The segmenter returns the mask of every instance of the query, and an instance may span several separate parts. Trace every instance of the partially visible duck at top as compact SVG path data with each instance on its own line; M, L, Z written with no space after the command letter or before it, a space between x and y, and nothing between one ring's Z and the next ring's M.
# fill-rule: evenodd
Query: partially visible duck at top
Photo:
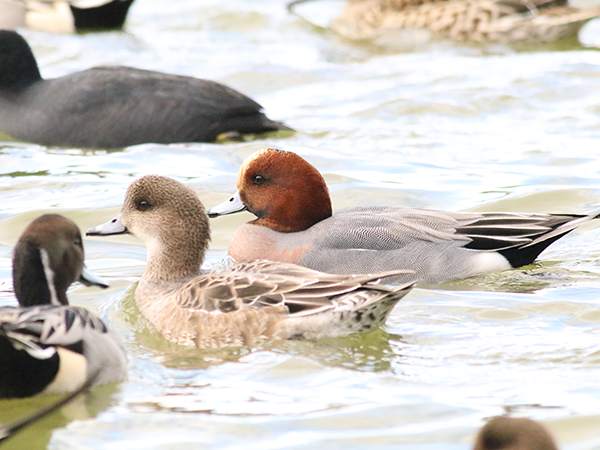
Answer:
M515 418L503 416L497 416L490 419L480 431L477 437L474 450L558 450L557 445L547 429L539 422L526 418Z
M331 28L344 37L357 40L378 38L399 30L409 29L426 29L439 36L456 40L486 43L546 43L577 36L580 29L590 20L600 16L600 8L578 9L569 5L567 0L350 0L342 14L331 22ZM292 3L289 8L293 11L297 5L308 0L300 0Z
M128 12L133 0L4 0L0 0L0 29L14 29L22 26L43 31L69 33L76 32L119 30L123 28Z
M100 318L83 308L69 305L66 291L73 282L78 281L88 286L108 287L105 282L85 268L82 241L79 229L71 220L57 214L46 214L33 221L22 234L14 250L13 261L13 284L19 307L10 306L0 307L0 398L26 397L41 394L72 391L87 383L102 384L122 381L127 378L127 360L125 351L118 336L109 330Z
M258 218L242 226L234 233L228 249L229 254L237 263L261 258L297 264L323 272L343 274L387 271L402 268L414 270L422 283L433 284L462 279L490 272L518 267L532 263L545 248L583 223L593 220L598 215L452 212L389 206L348 207L333 212L327 185L317 169L295 153L269 148L253 154L242 164L237 183L238 190L230 199L208 211L210 218L247 210ZM401 275L396 281L404 281Z
M224 85L211 81L120 66L101 66L52 79L42 79L34 56L27 42L17 32L0 30L0 131L15 139L48 146L61 146L112 149L143 143L214 142L220 134L245 134L290 129L282 123L273 121L265 116L260 105L248 97Z
M200 270L210 238L209 220L203 205L194 191L176 180L156 175L146 175L134 181L128 188L120 215L108 222L88 230L87 235L133 234L145 243L148 252L146 269L135 291L135 301L140 311L165 338L183 345L195 345L201 348L252 345L272 339L307 339L341 336L378 327L384 322L395 304L409 292L415 281L414 274L401 270L369 275L337 275L325 274L294 265L267 261L254 261L203 274ZM391 288L377 283L382 277L406 273L407 284Z

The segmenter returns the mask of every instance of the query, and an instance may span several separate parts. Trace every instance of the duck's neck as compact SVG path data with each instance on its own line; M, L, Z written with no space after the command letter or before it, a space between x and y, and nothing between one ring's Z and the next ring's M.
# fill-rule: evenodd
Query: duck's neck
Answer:
M200 268L203 261L206 250L206 244L203 244L195 235L190 235L180 241L176 239L159 242L146 242L148 264L142 278L148 279L170 281L176 282L181 281L185 281L200 275Z
M15 255L13 262L13 282L15 295L21 307L27 307L39 305L68 305L68 300L66 294L66 289L57 289L55 280L56 274L52 268L48 254L45 250L37 247L30 246L26 251L21 251Z

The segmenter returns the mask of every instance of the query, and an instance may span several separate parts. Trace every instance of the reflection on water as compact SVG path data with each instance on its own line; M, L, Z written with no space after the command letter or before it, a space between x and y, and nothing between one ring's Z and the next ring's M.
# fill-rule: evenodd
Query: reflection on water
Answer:
M23 30L39 60L43 77L52 77L101 64L121 64L217 80L255 98L273 116L299 131L210 144L139 145L116 151L49 148L13 142L0 143L0 305L13 304L10 259L15 240L32 219L49 210L67 215L85 230L118 214L128 185L140 174L157 173L178 179L195 189L208 208L225 200L235 191L239 166L250 154L268 145L296 151L320 169L328 183L335 208L354 205L389 205L457 210L585 213L600 210L600 53L600 21L592 21L582 31L581 44L573 42L523 49L458 45L449 42L385 43L350 43L326 32L318 32L285 11L283 0L254 2L173 0L168 6L158 0L135 0L125 33L59 35ZM149 327L136 308L132 292L145 267L146 249L130 235L85 240L87 266L110 281L107 291L74 286L69 293L73 303L97 311L123 339L130 356L130 379L90 412L58 413L32 428L12 448L69 448L220 449L313 448L467 449L484 418L510 411L544 421L566 449L600 448L600 392L598 388L600 299L600 226L592 222L551 245L532 266L438 286L415 289L394 308L384 330L336 339L266 343L253 348L199 350L171 344ZM219 265L234 231L253 216L247 213L211 220L212 240L205 267ZM37 408L45 399L0 403L2 422Z
M135 303L134 294L137 283L133 283L126 291L120 305L120 314L133 334L137 352L144 358L150 357L154 360L169 368L184 370L195 370L204 369L213 365L237 361L243 356L251 352L248 348L201 349L179 345L166 339L152 327L148 321L141 315Z
M69 423L75 420L84 421L93 419L116 403L120 388L116 385L106 385L96 387L77 398L53 414L36 423L20 432L12 438L2 444L2 449L29 449L34 450L47 448L53 430L64 427ZM65 394L57 394L21 399L0 400L0 426L5 426L30 415L62 398Z

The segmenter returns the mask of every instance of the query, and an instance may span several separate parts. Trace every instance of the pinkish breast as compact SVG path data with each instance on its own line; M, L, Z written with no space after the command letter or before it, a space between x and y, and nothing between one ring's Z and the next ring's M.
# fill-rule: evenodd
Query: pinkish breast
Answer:
M245 224L237 230L233 236L228 248L228 255L238 262L242 262L262 259L290 263L297 263L300 259L310 248L310 244L307 244L295 247L283 247L278 237L282 233L275 232L267 228L250 224Z

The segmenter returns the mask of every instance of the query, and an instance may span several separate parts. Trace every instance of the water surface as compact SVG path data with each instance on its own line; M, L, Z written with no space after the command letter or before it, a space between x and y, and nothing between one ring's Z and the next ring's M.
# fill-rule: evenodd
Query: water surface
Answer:
M298 152L321 170L330 186L335 208L351 205L391 205L459 210L581 213L600 210L600 52L600 21L592 22L581 32L581 42L527 49L463 46L442 42L412 45L411 51L378 43L353 44L318 30L287 14L282 0L244 1L136 0L125 33L53 35L23 29L47 78L101 64L121 64L211 79L225 83L257 99L273 119L282 120L299 131L295 135L277 134L246 141L215 144L141 145L114 152L42 147L10 142L0 145L0 304L13 304L10 253L21 231L35 217L49 211L65 214L85 229L109 219L118 212L128 184L141 174L158 173L176 178L197 190L207 207L219 203L234 191L239 164L257 149L273 146ZM130 380L117 387L104 387L32 428L6 448L55 449L316 449L468 449L484 418L509 411L546 422L566 450L600 448L600 227L591 223L556 243L533 266L415 291L395 307L385 329L345 338L271 343L251 348L205 351L177 347L156 334L138 314L131 293L145 266L145 248L132 237L85 239L88 266L112 282L107 291L76 286L71 291L72 302L96 310L122 336L130 355ZM213 220L213 239L206 263L210 266L221 262L233 231L253 216L242 214ZM48 402L50 398L0 403L0 420L6 421Z

